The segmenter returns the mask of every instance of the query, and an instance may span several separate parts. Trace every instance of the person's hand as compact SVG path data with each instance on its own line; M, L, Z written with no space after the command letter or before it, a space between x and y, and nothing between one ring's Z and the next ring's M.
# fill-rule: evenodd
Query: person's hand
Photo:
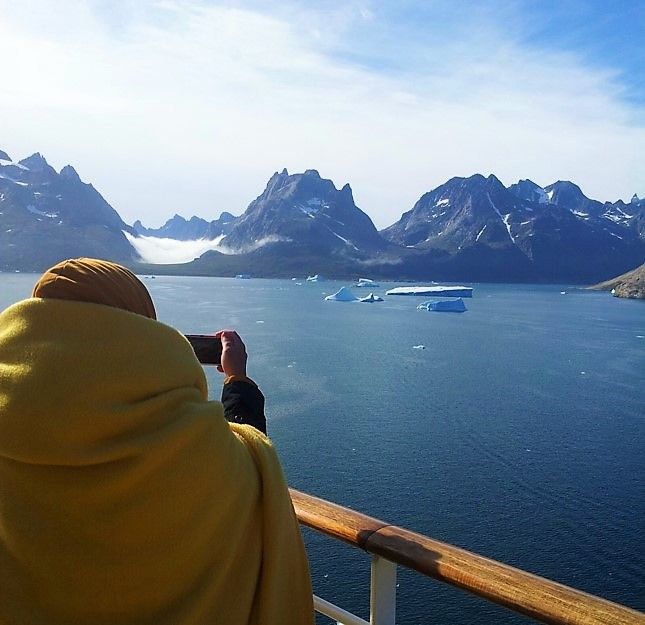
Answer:
M222 343L222 348L221 361L217 368L219 372L224 373L228 376L241 376L246 377L246 371L247 355L244 343L236 331L230 330L223 330L216 333L216 336L220 338Z

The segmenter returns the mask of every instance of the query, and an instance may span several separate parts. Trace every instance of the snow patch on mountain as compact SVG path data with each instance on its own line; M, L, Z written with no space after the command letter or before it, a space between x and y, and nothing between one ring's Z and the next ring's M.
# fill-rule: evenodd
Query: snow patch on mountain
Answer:
M10 177L3 174L0 174L0 178L7 180L12 183L21 186L25 187L29 184L25 182L18 181Z
M625 219L626 218L619 215L612 214L608 212L607 212L603 214L604 218L609 220L617 224L622 224Z
M492 200L489 193L487 193L487 198L491 206L495 212L500 218L504 224L507 230L509 237L514 244L515 240L511 232L511 227L509 221L510 213L502 215L497 207Z
M47 217L52 219L54 218L58 218L59 214L54 212L50 213L44 212L40 210L39 210L32 205L27 205L27 209L30 213L38 215L43 217Z
M538 203L542 204L546 204L549 202L549 198L546 193L542 187L538 187L534 190L538 195Z
M12 166L25 171L29 171L29 168L18 162L13 161L1 158L0 159L0 166Z
M511 232L511 226L509 222L510 214L506 214L503 218L503 221L505 225L510 238L513 243L515 243L515 239Z

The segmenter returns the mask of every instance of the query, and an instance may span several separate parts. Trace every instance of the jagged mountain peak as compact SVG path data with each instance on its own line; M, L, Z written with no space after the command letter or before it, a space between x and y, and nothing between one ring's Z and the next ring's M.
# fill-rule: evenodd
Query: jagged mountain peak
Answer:
M486 182L486 177L479 173L476 173L469 176L457 176L450 178L447 182L439 186L453 185L458 184L467 185L480 184Z
M423 195L415 207L416 208L422 207L429 202L447 200L450 196L480 194L482 191L495 194L506 191L506 189L501 181L495 176L491 174L487 177L481 174L477 173L467 177L453 177L443 184L428 192Z
M68 164L61 169L60 174L63 178L76 182L81 182L80 176L74 168L74 167Z
M636 204L640 202L640 200L639 196L635 193L632 197L630 201L630 203Z
M542 187L530 179L520 179L516 184L509 186L509 191L512 187L529 190L544 190Z
M488 189L503 189L505 188L502 182L494 175L485 176L479 173L476 173L466 177L461 176L451 178L445 183L436 188L434 191L452 189L461 189L472 190L485 187Z
M576 184L568 180L558 180L544 188L550 190L554 188L573 190L582 193L581 188Z
M20 164L27 168L31 171L38 172L43 170L49 166L45 158L38 151L28 157L19 161L19 165Z
M428 248L435 246L445 249L460 250L478 243L508 247L515 244L517 228L528 224L532 218L532 211L527 202L508 190L498 178L492 174L486 177L481 174L475 174L466 178L456 177L422 196L410 211L406 212L399 221L382 231L383 236L390 241L407 247Z
M173 217L169 218L160 228L146 228L138 219L133 225L133 229L137 235L160 238L167 238L185 241L192 241L202 239L207 239L211 240L227 232L237 218L229 213L223 213L219 220L208 221L195 215L192 216L188 219L176 213Z
M1 150L0 151L0 160L3 160L7 161L12 162L12 160L8 154L5 151Z
M579 186L572 182L559 180L551 184L544 188L549 197L550 202L554 204L578 202L590 200L584 194Z
M290 177L286 168L282 168L284 169L280 172L276 172L272 175L268 181L265 189L265 193L284 186L285 181Z
M521 199L540 204L548 204L549 202L548 196L544 188L529 179L520 179L519 181L508 188L509 191Z
M11 265L18 258L29 270L39 270L64 258L75 256L94 256L128 263L138 257L123 233L131 231L118 214L91 185L81 183L75 170L70 166L65 166L59 173L49 165L41 153L37 152L18 162L2 160L0 179L0 200L2 204L0 231L0 268Z
M530 179L526 178L528 179L521 179L515 184L528 186L534 188L541 188L540 185L539 185Z
M280 173L275 172L269 180L263 193L258 199L262 198L266 199L279 196L284 199L297 196L307 196L312 195L325 196L330 194L339 193L332 181L321 177L318 171L314 169L307 169L302 173L288 174L286 168Z
M309 243L321 248L336 249L352 254L368 249L380 249L384 244L370 218L357 207L354 202L351 187L347 184L338 190L331 179L322 178L316 169L308 169L303 172L289 175L284 169L282 174L274 173L263 193L250 204L244 214L237 219L222 244L234 249L251 249L261 241L278 242L292 242L296 245Z

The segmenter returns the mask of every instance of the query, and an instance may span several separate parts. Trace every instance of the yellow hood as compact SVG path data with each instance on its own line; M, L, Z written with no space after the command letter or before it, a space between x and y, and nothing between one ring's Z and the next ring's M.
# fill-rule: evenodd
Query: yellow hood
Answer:
M77 623L121 625L313 624L313 610L307 561L279 461L268 439L252 427L228 424L221 403L207 400L206 378L188 343L178 331L145 317L101 305L55 300L29 299L0 312L0 625L53 625Z

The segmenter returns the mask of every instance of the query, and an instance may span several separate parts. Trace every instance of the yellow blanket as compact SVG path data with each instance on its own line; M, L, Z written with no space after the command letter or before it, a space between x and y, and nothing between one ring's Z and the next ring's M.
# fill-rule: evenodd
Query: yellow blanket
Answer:
M267 438L250 426L228 425L219 402L207 400L206 378L187 341L174 329L138 315L102 305L31 298L0 312L0 625L109 625L313 624L311 588L305 552L278 458Z

